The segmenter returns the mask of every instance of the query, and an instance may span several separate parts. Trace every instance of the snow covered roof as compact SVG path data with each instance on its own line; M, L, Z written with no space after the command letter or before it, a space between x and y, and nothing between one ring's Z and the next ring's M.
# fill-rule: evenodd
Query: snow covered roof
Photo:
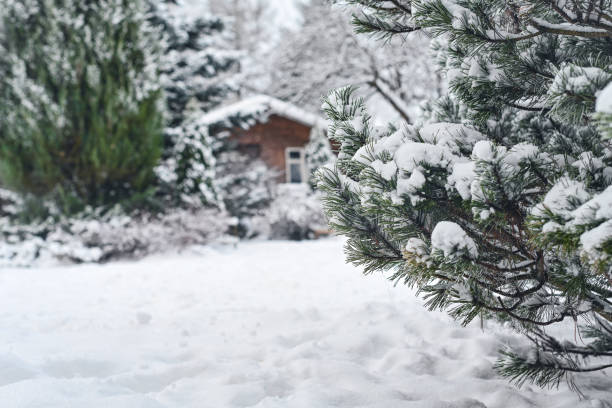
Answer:
M218 108L207 113L200 119L200 123L211 125L224 122L234 117L255 117L257 122L266 122L269 116L274 114L294 121L301 124L311 127L327 128L328 124L326 120L315 114L306 111L294 105L266 95L256 95L228 105Z

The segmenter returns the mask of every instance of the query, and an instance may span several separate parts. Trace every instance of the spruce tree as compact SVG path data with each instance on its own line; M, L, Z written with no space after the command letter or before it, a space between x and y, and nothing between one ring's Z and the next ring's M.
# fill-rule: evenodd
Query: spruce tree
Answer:
M446 310L464 325L476 319L496 319L523 333L533 346L528 350L502 350L497 366L499 372L520 385L527 381L542 386L557 386L564 379L573 387L575 374L612 368L612 145L601 131L610 128L609 106L603 100L595 113L596 98L612 77L612 17L610 1L502 0L349 0L350 4L362 8L353 18L358 32L371 34L383 40L423 30L432 36L440 64L450 82L450 94L436 105L430 123L418 126L403 124L382 128L373 125L373 120L352 87L341 88L327 97L324 107L332 123L329 136L340 146L338 165L318 172L318 186L324 193L324 204L331 227L348 238L345 248L348 260L363 267L365 272L390 271L391 279L417 288L429 308Z
M238 54L227 46L225 38L225 25L219 17L193 15L189 14L189 9L174 0L151 0L151 24L161 28L165 40L164 55L162 59L162 81L165 93L168 119L164 133L164 146L162 162L156 170L159 176L160 194L164 200L169 200L171 205L186 205L192 207L219 204L218 189L215 185L215 158L213 153L215 142L209 135L207 124L200 123L199 119L205 112L214 108L235 91L233 80Z
M333 152L332 147L327 137L325 129L319 126L315 126L311 129L309 141L305 148L305 154L306 166L310 174L309 182L313 188L316 183L316 179L315 174L317 170L325 166L333 164L336 160L336 156Z
M64 212L78 211L85 205L106 205L134 199L149 192L155 180L153 169L160 157L162 116L158 104L161 93L158 83L157 60L158 56L157 37L147 22L143 3L139 0L105 0L91 1L69 0L0 0L0 182L17 191L45 198L53 197Z
M216 171L218 176L216 181L222 196L224 207L227 211L236 221L230 231L233 235L243 238L252 238L257 232L253 230L252 222L253 218L264 213L265 209L269 207L275 196L275 186L277 182L278 172L270 168L259 158L240 152L236 145L226 140L223 147L227 150L217 152L217 164Z

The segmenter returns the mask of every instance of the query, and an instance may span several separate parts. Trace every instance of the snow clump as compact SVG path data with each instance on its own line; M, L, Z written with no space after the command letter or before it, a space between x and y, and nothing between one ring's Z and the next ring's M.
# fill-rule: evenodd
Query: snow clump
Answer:
M478 252L476 244L458 224L447 221L442 221L437 224L432 233L432 250L439 250L443 252L445 257L455 256L460 252L464 252L471 258L478 258Z

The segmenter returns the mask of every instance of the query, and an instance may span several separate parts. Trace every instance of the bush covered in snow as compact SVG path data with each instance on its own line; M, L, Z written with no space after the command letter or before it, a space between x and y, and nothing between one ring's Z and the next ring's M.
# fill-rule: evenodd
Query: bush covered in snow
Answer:
M210 208L172 209L164 213L136 212L129 215L118 206L106 211L101 209L85 211L67 218L49 206L43 211L50 215L42 220L27 223L19 222L19 215L24 203L18 196L6 190L0 189L0 266L30 266L47 262L104 262L125 258L138 258L151 253L183 248L187 246L207 244L231 234L244 238L286 239L295 240L312 239L327 229L318 193L312 191L307 184L294 184L268 185L266 190L256 192L251 189L259 184L246 180L231 187L236 197L245 199L240 208L231 208L235 211L242 211L242 217L238 217L225 210Z
M319 194L312 191L307 184L279 184L277 188L274 199L268 208L259 215L252 218L250 224L251 231L254 235L276 239L302 240L315 238L319 232L327 230L326 221L323 214Z
M143 213L128 215L119 208L118 206L108 212L94 211L85 212L71 217L51 216L42 221L25 224L16 222L13 214L0 217L0 266L30 266L38 263L64 261L77 263L86 262L104 262L121 258L137 258L151 253L209 243L224 236L232 222L232 218L218 209L177 209L159 214ZM14 210L15 203L0 207L0 213Z

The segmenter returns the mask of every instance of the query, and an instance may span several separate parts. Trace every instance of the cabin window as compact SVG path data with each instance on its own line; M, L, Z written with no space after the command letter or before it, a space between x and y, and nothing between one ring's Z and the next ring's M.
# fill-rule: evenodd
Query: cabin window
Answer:
M286 183L301 183L305 182L306 175L305 166L305 158L304 149L296 147L286 148Z

